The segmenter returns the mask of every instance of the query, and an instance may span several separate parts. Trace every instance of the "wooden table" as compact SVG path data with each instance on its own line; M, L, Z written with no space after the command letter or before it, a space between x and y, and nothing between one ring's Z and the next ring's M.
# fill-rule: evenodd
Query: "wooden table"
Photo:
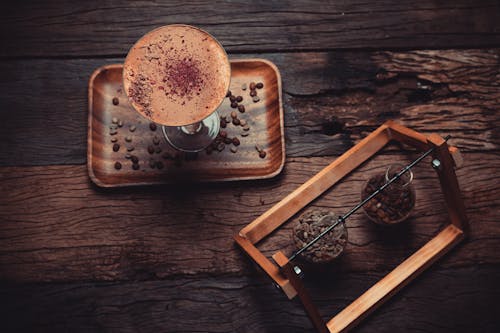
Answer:
M42 5L22 2L2 9L0 28L2 36L0 98L0 189L0 331L261 332L311 332L311 324L297 302L287 300L254 267L233 243L234 234L389 118L424 133L452 134L451 144L462 150L465 164L457 172L471 227L470 237L357 327L358 332L445 331L495 332L500 326L497 302L500 296L500 156L500 6L497 1L345 2L223 2L200 1L190 4L167 2L75 1L62 4L50 1ZM86 168L87 82L94 69L104 64L122 62L129 47L144 33L160 25L179 22L201 26L218 37L232 58L262 57L273 61L282 72L287 160L282 174L269 180L103 190L90 183ZM416 169L417 206L412 220L393 228L377 228L360 212L349 220L349 244L342 258L323 272L306 272L306 284L325 318L330 318L438 232L447 219L434 172L425 162ZM403 155L391 147L311 205L341 213L358 201L360 188L367 177L394 160L417 156L409 149ZM259 247L269 255L290 245L290 223Z

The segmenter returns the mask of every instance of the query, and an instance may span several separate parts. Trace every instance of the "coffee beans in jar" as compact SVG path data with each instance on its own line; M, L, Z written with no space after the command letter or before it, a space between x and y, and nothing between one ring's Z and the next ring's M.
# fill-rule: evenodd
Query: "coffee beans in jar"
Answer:
M365 212L369 219L378 224L387 225L396 224L405 220L410 216L415 204L415 192L411 183L413 179L413 173L409 170L391 184L380 193L366 203L363 207ZM403 165L396 164L388 167L385 173L378 174L370 178L365 184L362 190L361 197L361 201L366 198L396 175L399 171L403 169Z

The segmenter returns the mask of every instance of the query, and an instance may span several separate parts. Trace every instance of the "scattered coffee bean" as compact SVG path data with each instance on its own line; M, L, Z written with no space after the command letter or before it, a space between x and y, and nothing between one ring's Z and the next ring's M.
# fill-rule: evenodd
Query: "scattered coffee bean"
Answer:
M149 154L153 154L155 152L155 148L151 145L149 145L147 149Z
M136 126L134 125L130 125L129 127L129 131L132 132L134 132L136 130Z
M260 82L256 84L256 88L258 89L262 89L264 85L262 84L264 83Z
M256 103L260 101L260 98L258 96L254 96L252 99L254 103Z
M131 142L132 141L132 137L130 136L126 136L125 139L126 142Z
M232 102L230 106L232 107L230 108L237 108L238 106L239 105L235 102Z
M243 101L243 97L241 96L237 96L236 98L236 102L240 103L241 102Z
M227 121L225 119L221 119L220 122L220 127L222 128L226 128L227 124Z
M149 127L151 131L156 131L157 127L156 123L152 122L150 122Z
M118 119L115 117L112 118L112 123L115 124L119 123L118 122Z
M116 137L112 137L111 140L112 144L113 143L117 142L118 139Z
M162 152L162 151L161 147L157 146L155 149L155 152L158 154Z
M120 148L120 145L117 143L116 142L113 146L113 148L112 148L114 152L118 152Z
M236 96L232 95L229 97L231 103L235 102L236 100Z
M255 82L251 82L249 86L250 90L255 90L256 86Z
M159 145L160 141L160 138L159 137L155 135L153 138L153 144L155 145Z
M132 169L135 170L139 170L140 166L138 163L133 163L132 165Z
M219 143L217 146L217 150L220 152L222 152L225 148L225 144L223 143Z
M251 90L250 95L251 97L255 97L257 94L258 93L254 90Z
M246 126L247 125L247 121L243 119L241 120L240 121L240 125L242 126Z
M128 152L134 151L135 148L132 146L128 146L127 149Z
M238 108L239 112L244 113L245 111L245 106L243 105L238 105Z
M219 134L220 136L220 137L224 138L227 137L227 132L223 130L221 130Z
M131 159L131 157L132 155L128 153L125 155L126 160L127 159Z
M112 100L112 104L114 105L118 105L119 103L119 99L116 97L115 96Z
M244 92L247 88L247 84L245 83L243 83L241 87L241 88Z
M236 146L232 146L231 145L230 150L232 153L236 153L238 148Z
M233 137L232 141L233 145L238 146L240 145L240 141L237 137Z
M114 165L114 167L116 170L120 170L122 168L122 164L120 162L116 161Z
M259 152L259 157L261 158L265 158L266 156L266 152L262 150L262 151Z
M230 90L229 89L226 95L226 97L230 97L232 94Z
M233 125L237 126L240 125L240 120L238 118L234 118L232 121Z
M115 129L111 129L109 133L111 135L116 135L117 134L117 130Z
M250 127L247 125L249 124L245 125L244 124L243 129L245 131L249 131Z
M232 143L232 139L227 137L223 139L223 142L226 144L231 144Z
M149 163L150 168L154 169L156 166L156 161L152 159L151 160L150 158Z
M163 162L159 161L157 161L156 164L156 168L160 170L163 169L164 165Z
M113 124L109 126L109 129L111 130L115 130L119 127L117 125Z
M119 128L123 127L123 122L124 121L120 120L118 122L118 127L121 127Z
M236 118L237 118L237 113L234 111L232 111L230 115L232 119L233 117L233 119Z
M131 156L131 160L134 164L138 164L139 160L137 156L133 155Z
M244 131L239 134L243 137L247 137L249 134L250 133Z
M227 115L222 115L221 114L220 119L223 120L227 121Z

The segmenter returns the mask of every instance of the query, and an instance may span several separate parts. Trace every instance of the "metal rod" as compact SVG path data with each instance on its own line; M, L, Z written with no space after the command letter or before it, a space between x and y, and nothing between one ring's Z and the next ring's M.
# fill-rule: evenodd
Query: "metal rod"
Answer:
M435 147L432 147L411 163L401 170L392 178L387 182L355 206L345 214L343 216L339 216L336 222L331 225L322 232L311 241L303 247L294 253L289 259L291 261L299 255L317 242L317 241L334 228L340 223L343 223L350 216L374 197L380 193L384 190L391 184L402 176L402 175L429 155L434 151ZM452 136L448 135L444 139L446 143Z

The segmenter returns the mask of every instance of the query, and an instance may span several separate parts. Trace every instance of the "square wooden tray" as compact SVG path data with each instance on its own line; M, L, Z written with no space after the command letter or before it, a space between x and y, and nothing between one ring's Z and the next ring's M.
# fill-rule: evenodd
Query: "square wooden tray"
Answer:
M388 121L290 194L262 215L242 229L234 238L237 243L243 250L283 291L291 299L298 296L315 328L321 333L346 331L352 328L370 313L412 280L464 238L468 224L460 191L454 168L459 166L462 161L458 150L454 147L449 147L444 139L434 134L428 137L391 121ZM280 250L273 255L274 263L270 260L256 247L257 243L277 229L291 217L371 157L392 140L404 143L423 151L435 148L433 155L441 164L436 169L450 218L450 224L441 230L436 236L343 310L327 322L323 320L298 275L298 269Z
M285 157L284 127L280 73L274 64L264 59L231 60L231 82L230 89L235 96L240 95L244 98L242 103L247 110L241 114L237 109L238 118L246 120L250 128L248 137L241 137L242 127L229 124L225 129L230 137L237 136L241 143L236 153L231 152L228 145L222 152L216 150L209 154L204 151L194 154L180 154L171 147L164 138L160 126L153 132L149 126L150 122L132 108L122 88L122 64L106 65L95 70L89 81L88 99L89 103L87 165L90 178L97 185L103 187L161 184L185 181L226 181L270 178L280 173L284 165ZM242 91L242 83L262 82L265 86L257 91L261 100L255 104L249 94L250 90ZM218 109L219 114L228 116L233 110L227 97ZM117 129L117 134L110 135L113 117L123 121L123 126ZM133 170L131 161L125 157L126 153L138 156L140 169ZM118 153L113 151L112 137L116 137L120 146ZM266 158L260 158L255 146L259 146L267 152ZM161 161L163 168L150 167L150 159L156 162ZM147 148L151 145L161 150L150 155ZM119 162L123 165L119 171L114 168L115 162ZM157 147L152 142L155 136L161 140ZM119 105L113 105L113 98L118 98ZM132 133L128 128L132 125L137 128ZM134 151L128 152L126 147L134 147ZM124 139L128 136L133 140L129 143Z

